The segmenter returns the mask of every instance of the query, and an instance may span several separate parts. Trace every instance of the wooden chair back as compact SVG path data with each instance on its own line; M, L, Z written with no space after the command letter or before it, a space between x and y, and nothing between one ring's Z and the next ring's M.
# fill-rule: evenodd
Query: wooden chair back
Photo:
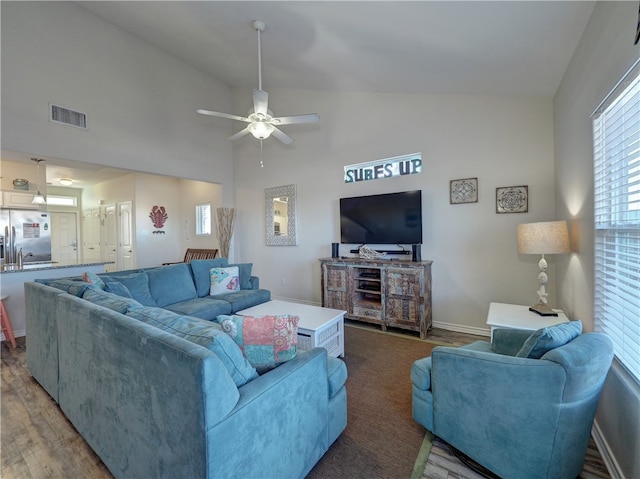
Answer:
M203 249L187 248L184 258L182 262L185 263L189 263L193 260L206 259L212 259L216 258L218 253L218 249ZM162 265L177 264L181 262L169 262L167 263L162 263Z
M218 249L199 249L187 248L183 262L189 263L193 260L208 259L212 259L216 258L218 253Z

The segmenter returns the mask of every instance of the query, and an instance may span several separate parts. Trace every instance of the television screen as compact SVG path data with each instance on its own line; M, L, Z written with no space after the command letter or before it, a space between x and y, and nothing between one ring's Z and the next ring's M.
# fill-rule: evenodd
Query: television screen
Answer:
M422 244L422 213L421 190L411 191L340 199L340 219L341 243L362 244Z

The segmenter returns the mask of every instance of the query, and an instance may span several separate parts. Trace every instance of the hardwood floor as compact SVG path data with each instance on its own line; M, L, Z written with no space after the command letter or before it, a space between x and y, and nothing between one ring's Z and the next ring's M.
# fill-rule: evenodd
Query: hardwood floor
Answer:
M67 419L57 405L27 371L26 360L25 337L17 338L17 347L15 351L6 341L2 342L1 351L1 446L0 478L7 479L77 478L108 479L113 477L97 455L92 450Z
M0 347L1 369L1 440L0 476L4 479L74 479L78 478L113 479L112 475L67 419L58 406L29 373L26 366L26 352L25 337L17 338L17 348L13 349L5 340ZM456 346L487 338L435 329L429 331L428 340L448 345ZM597 450L589 456L590 466L599 471L605 470ZM388 334L401 334L406 337L406 332L389 330ZM350 323L355 326L377 328L359 323ZM448 477L457 477L453 469ZM607 477L606 473L593 477Z

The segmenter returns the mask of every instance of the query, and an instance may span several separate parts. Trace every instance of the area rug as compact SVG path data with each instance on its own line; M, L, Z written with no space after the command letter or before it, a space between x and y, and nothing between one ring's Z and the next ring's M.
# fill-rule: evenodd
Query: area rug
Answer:
M403 334L398 334L365 327L345 325L345 362L348 369L347 392L348 426L308 475L306 479L352 479L356 478L377 479L409 478L423 443L426 430L412 419L410 370L414 361L430 355L432 349L438 343Z
M480 473L468 464L463 463L447 444L427 431L420 454L418 456L410 479L497 479L497 477L490 472L485 470L484 473ZM471 462L475 467L479 467L469 459L466 460ZM423 449L427 451L425 457Z
M497 479L498 477L469 458L451 448L448 444L427 431L422 446L415 463L410 479ZM610 479L610 476L604 464L593 439L590 439L583 469L577 479Z

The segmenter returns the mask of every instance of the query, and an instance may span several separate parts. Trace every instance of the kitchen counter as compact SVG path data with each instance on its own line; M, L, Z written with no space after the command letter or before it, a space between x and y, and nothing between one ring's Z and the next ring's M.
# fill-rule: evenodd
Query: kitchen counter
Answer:
M103 266L107 264L112 264L113 262L86 263L80 264L60 264L56 262L35 262L33 263L25 263L22 269L12 269L4 270L0 271L0 275L1 274L21 273L27 271L39 271L57 269L71 268L84 267Z
M8 297L3 301L12 325L15 337L26 336L26 330L24 288L24 283L38 279L50 279L77 276L81 276L83 272L101 273L105 271L105 266L114 262L105 262L67 265L48 262L39 262L34 264L27 264L22 270L9 270L0 272L0 288L2 297Z

